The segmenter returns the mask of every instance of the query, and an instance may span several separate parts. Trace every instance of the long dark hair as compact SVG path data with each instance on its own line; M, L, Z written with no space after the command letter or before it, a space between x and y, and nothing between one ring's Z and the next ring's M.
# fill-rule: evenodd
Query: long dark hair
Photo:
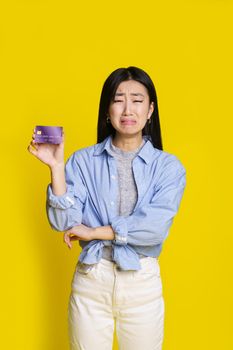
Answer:
M154 103L154 110L150 118L151 122L146 124L142 131L142 135L147 135L149 136L154 147L155 147L163 151L158 109L157 96L155 88L153 83L151 79L147 73L141 69L133 66L130 66L126 68L119 68L112 72L105 81L102 89L99 107L99 111L97 131L97 142L99 143L103 141L107 136L111 135L115 136L115 130L111 124L112 123L107 123L107 115L111 100L113 99L116 92L118 86L121 82L129 80L134 80L143 84L147 89L149 97L150 103L153 101Z

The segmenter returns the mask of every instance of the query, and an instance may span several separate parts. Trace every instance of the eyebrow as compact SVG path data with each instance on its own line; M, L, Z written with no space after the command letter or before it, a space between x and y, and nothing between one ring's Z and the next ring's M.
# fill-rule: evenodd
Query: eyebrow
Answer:
M131 93L130 95L136 96L140 96L145 97L142 93ZM126 95L124 93L116 93L115 96L119 96Z

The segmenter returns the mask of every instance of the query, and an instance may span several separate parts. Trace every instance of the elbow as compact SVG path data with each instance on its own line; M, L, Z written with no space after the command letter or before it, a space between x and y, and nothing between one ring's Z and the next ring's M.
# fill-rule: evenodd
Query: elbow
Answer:
M57 231L62 232L63 230L61 226L57 225L57 222L56 222L47 215L47 217L48 223L51 229Z
M61 232L62 232L71 228L72 226L69 225L69 222L67 214L65 213L60 209L52 208L53 207L48 207L47 210L47 218L51 228L56 231Z
M63 220L65 219L63 216L63 218L55 213L51 213L51 211L48 211L47 215L48 221L50 225L51 228L56 231L61 232L62 232L68 229L67 226L67 220Z
M62 232L70 229L76 225L81 224L82 219L81 215L77 214L81 214L76 212L75 218L74 220L74 215L70 215L72 214L68 211L48 206L46 207L47 217L50 225L53 230L60 232Z
M127 243L134 246L154 246L162 244L167 237L169 232L169 228L162 228L160 229L151 229L143 230L143 236L141 230L139 231L129 232L128 235Z

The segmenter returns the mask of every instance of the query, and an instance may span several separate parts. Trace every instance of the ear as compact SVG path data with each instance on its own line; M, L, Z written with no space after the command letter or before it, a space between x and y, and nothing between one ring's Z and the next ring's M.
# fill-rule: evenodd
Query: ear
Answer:
M154 110L154 102L152 101L149 108L148 115L148 120L150 118Z

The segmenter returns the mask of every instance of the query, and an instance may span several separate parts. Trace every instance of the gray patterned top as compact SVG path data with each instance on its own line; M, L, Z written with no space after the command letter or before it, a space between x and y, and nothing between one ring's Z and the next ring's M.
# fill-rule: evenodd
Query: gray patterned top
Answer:
M134 158L143 146L145 142L144 138L141 144L136 150L130 151L125 151L117 147L111 143L110 152L112 156L116 159L117 163L118 178L119 190L119 195L117 199L117 203L116 204L118 209L119 215L123 216L127 216L131 214L134 208L137 201L137 189L133 174L132 166L132 162ZM112 249L109 245L103 248L103 258L112 261ZM145 256L140 254L139 254L140 259Z

